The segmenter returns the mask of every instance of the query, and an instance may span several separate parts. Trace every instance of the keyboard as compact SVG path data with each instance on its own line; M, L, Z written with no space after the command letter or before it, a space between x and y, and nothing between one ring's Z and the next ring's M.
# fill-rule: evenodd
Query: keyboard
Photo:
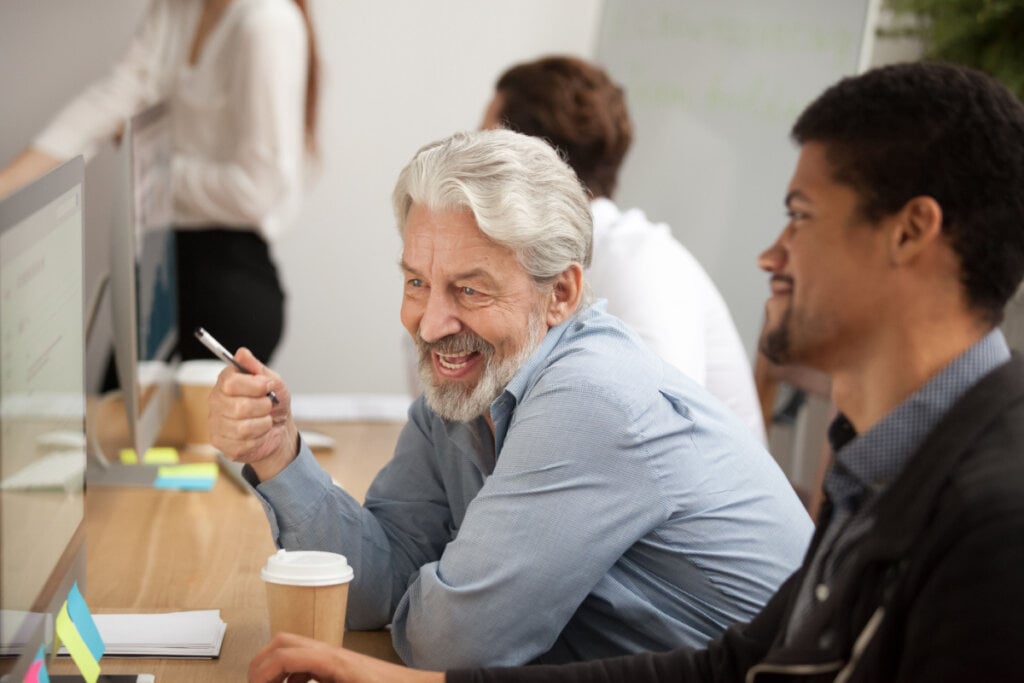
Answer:
M0 490L64 490L70 492L81 488L86 466L86 455L84 451L71 450L51 453L35 460L12 475L0 481Z

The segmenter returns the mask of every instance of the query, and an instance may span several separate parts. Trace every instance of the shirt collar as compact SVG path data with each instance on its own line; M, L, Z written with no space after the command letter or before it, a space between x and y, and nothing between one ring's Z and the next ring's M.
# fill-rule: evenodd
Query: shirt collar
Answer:
M997 327L955 359L865 433L858 436L845 416L839 415L830 427L829 437L835 452L835 462L825 479L825 489L835 506L856 505L865 493L878 495L900 473L910 457L947 412L976 382L1010 358L1010 352L1002 334Z
M604 310L606 303L602 300L582 310L579 310L565 321L549 329L539 345L518 370L503 391L491 404L490 411L494 425L495 453L499 456L515 408L522 399L537 373L548 365L548 358L571 325L575 324L580 318L595 310Z

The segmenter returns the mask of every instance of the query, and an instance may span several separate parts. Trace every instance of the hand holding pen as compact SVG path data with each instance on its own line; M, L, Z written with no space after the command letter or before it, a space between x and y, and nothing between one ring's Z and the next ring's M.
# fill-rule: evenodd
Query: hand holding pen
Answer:
M261 481L265 481L284 469L297 456L299 440L298 430L290 413L290 394L278 375L264 366L244 347L233 356L219 345L211 345L208 332L197 330L197 335L220 358L239 371L227 370L221 373L209 397L209 416L211 443L229 459L250 464ZM272 385L276 391L267 392ZM263 396L272 399L269 404Z
M237 362L232 354L216 339L202 327L197 327L194 332L194 336L207 348L217 356L234 367L241 372L247 374L253 374ZM276 406L279 402L274 392L270 391L267 395Z

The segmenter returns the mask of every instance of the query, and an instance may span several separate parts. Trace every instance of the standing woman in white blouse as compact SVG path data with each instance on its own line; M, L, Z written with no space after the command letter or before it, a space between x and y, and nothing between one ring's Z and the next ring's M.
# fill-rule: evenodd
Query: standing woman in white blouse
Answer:
M230 349L245 345L267 363L280 340L284 323L284 295L270 251L270 242L280 236L297 211L301 198L306 154L315 154L317 67L315 41L305 0L153 0L127 51L110 72L62 109L30 146L0 172L0 197L78 153L90 158L102 142L117 135L127 118L162 100L169 104L174 140L172 178L178 264L180 348L183 359L208 357L208 352L193 339L191 328L208 325Z

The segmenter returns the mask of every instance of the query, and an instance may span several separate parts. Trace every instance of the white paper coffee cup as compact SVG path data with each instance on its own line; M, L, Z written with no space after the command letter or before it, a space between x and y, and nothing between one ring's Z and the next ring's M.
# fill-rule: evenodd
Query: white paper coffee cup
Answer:
M268 558L266 565L261 570L261 576L266 585L271 635L280 632L295 633L340 646L343 640L348 587L355 574L343 555L319 551L287 551L283 549Z

